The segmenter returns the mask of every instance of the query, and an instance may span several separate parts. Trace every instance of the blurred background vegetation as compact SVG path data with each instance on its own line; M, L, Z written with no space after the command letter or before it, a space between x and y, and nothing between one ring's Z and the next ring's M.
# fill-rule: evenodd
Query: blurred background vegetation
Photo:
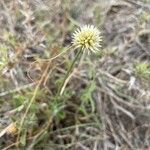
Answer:
M0 149L5 150L73 150L148 150L150 146L150 61L150 0L46 0L1 0L0 3L0 116ZM63 50L71 45L71 38L72 34L78 27L87 24L91 24L97 27L101 32L103 39L102 48L99 54L85 55L76 65L71 75L62 95L58 95L57 93L70 65L76 54L76 51L69 51L51 62L51 58L60 54Z

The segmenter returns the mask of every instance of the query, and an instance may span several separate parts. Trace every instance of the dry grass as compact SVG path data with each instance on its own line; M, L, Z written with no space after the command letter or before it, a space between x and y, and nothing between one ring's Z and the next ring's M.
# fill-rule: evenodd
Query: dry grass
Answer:
M0 103L1 107L0 112L1 117L0 122L0 149L5 150L9 149L30 150L109 150L107 149L116 150L148 150L150 147L150 139L149 135L150 131L150 66L150 2L147 0L143 1L125 0L114 1L92 0L87 1L75 0L42 0L25 1L17 0L1 0L0 3L0 90ZM71 45L71 35L77 27L85 24L93 24L102 31L103 39L103 48L99 54L95 55L83 55L80 60L76 62L72 72L65 81L65 85L61 86L70 65L77 54L77 50L72 50L64 51ZM58 94L60 87L62 87L62 95Z

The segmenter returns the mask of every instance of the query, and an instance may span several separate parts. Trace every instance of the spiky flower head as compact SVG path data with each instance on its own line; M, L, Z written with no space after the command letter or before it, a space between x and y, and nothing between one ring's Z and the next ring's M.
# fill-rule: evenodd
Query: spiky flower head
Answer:
M73 40L72 42L74 46L81 48L84 50L85 49L95 53L99 51L101 47L101 44L102 38L100 34L100 32L95 26L91 25L86 25L76 30L73 34Z

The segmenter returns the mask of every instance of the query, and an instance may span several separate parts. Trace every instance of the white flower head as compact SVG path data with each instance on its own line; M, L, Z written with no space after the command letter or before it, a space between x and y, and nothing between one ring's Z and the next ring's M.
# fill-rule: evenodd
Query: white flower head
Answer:
M78 48L82 48L83 50L85 49L95 53L99 51L101 47L101 44L102 38L100 34L100 32L95 26L91 25L86 25L76 30L73 34L73 42L72 40L73 45L77 47Z

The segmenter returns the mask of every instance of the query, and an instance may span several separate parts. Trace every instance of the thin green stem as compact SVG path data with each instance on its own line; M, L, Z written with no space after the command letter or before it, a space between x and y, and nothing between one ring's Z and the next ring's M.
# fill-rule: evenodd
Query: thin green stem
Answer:
M71 64L71 65L68 70L66 75L59 89L58 94L61 95L61 91L65 83L65 82L69 76L72 71L74 67L75 63L81 54L82 54L83 50L84 49L80 49L76 55L72 63Z

